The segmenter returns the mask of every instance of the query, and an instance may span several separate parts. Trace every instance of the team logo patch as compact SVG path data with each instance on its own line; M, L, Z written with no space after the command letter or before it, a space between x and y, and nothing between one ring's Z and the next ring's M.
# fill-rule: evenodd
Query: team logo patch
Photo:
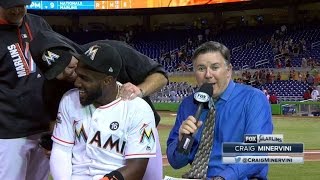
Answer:
M61 113L59 111L58 114L56 118L56 122L55 124L57 127L57 125L62 123L61 117Z
M114 131L118 129L119 127L119 123L117 122L112 122L110 125L110 129Z
M85 53L86 57L87 56L92 60L94 60L97 52L99 50L100 46L96 45L94 45L90 47Z
M53 62L54 63L55 63L57 59L61 58L60 57L59 55L54 53L50 51L48 51L42 55L42 60L46 62L48 66L51 66Z
M152 128L149 127L148 124L145 124L141 127L140 132L141 136L140 139L140 143L146 143L144 142L148 143L155 142L155 139L154 134Z

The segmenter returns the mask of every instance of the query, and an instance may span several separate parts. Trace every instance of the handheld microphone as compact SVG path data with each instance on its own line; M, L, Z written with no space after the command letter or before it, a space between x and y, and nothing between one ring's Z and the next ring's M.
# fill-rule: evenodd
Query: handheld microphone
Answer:
M202 110L204 107L204 105L208 103L213 93L213 84L211 83L204 83L200 88L194 95L194 99L195 101L198 105L197 110L194 116L196 120L196 124L198 123ZM181 141L179 142L178 146L178 150L180 153L189 154L193 143L194 141L194 136L193 138L192 134L184 134Z

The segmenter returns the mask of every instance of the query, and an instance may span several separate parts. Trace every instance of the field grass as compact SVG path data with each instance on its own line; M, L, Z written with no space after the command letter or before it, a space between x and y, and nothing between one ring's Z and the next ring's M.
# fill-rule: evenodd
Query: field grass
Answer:
M317 119L313 118L305 118L275 117L274 119L273 117L274 129L274 133L277 134L283 134L284 136L284 141L287 142L300 142L304 143L305 147L305 149L320 149L320 140L319 135L320 135L319 131L320 127L320 118Z
M320 119L311 118L307 118L301 117L302 118L292 117L273 117L274 129L274 134L284 134L284 142L301 142L305 144L305 149L309 150L316 149L320 149L320 140L319 135L320 123ZM306 162L302 164L283 165L279 164L274 165L270 165L269 178L271 180L316 180L320 179L320 162L317 161L313 162ZM166 141L170 132L170 128L173 124L175 120L175 116L162 116L160 124L165 126L168 128L162 128L159 130L162 153L165 154L166 145ZM177 170L173 169L170 165L164 168L164 175L167 175L175 177L179 177L187 171L190 167L185 167L181 169Z
M284 134L284 142L300 142L304 143L305 149L309 150L316 149L320 149L320 140L319 136L320 124L320 119L310 118L306 118L300 117L302 118L292 117L294 118L286 117L273 117L274 129L274 134ZM170 126L167 128L162 128L159 130L160 140L161 145L163 154L165 153L166 145L166 141L168 137L170 131L170 127L174 124L175 120L175 116L162 116L160 123L160 125Z

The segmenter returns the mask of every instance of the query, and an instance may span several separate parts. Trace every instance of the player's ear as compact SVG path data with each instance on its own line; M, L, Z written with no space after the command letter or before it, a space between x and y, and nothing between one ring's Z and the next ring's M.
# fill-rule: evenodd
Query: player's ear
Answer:
M114 78L111 76L105 76L103 79L104 86L105 85L107 85L111 83L112 82Z

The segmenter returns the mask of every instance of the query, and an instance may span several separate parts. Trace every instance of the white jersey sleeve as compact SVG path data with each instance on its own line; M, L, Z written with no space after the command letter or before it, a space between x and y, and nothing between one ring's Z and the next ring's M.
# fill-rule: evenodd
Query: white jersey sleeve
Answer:
M71 162L72 156L72 147L62 145L55 143L53 143L53 145L50 157L50 172L54 180L55 179L56 180L71 179L72 171L72 160Z
M125 159L138 158L144 158L155 157L156 153L156 148L155 133L157 133L155 125L154 114L152 110L148 104L144 100L136 98L135 100L132 100L132 104L136 105L130 110L134 109L130 114L130 121L131 125L128 128L128 137L127 144L125 152ZM137 101L139 103L133 103L133 101Z
M75 103L79 101L78 93L79 92L75 89L68 91L62 98L60 103L56 121L56 125L55 125L52 137L52 140L57 143L66 146L73 146L75 137L74 132L74 126L73 128L74 121L70 113L76 111L77 103Z

